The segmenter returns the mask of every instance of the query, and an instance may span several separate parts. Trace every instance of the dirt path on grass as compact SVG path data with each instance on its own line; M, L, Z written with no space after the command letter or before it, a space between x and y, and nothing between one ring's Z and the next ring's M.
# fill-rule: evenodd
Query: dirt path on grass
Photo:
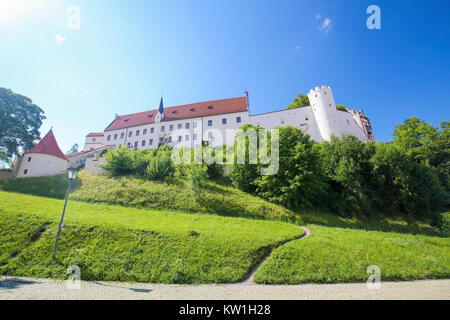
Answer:
M240 282L244 285L257 285L254 281L254 277L256 273L260 267L271 255L274 250L283 245L292 241L297 240L303 239L311 235L311 231L306 227L299 227L305 231L305 233L303 236L287 241L280 243L272 249L272 250L267 256L263 257L261 261L253 268L250 274L247 278L247 279L242 282Z
M0 278L0 300L15 300L20 299L33 300L37 299L52 300L98 300L102 299L113 300L125 300L129 299L140 300L227 300L307 300L311 299L368 300L401 299L405 300L428 299L450 300L450 280L427 280L404 282L381 282L381 289L369 289L365 283L339 284L270 285L246 285L241 283L237 284L217 285L168 285L135 283L81 282L79 289L74 288L63 281L30 279L24 278Z

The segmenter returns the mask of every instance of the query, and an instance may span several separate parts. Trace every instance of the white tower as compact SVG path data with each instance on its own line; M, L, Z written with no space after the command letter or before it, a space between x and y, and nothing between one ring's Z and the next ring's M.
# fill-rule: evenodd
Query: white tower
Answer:
M336 115L337 111L331 87L323 85L320 87L315 87L315 89L311 89L308 95L313 112L321 135L323 140L330 141L332 135L338 132L336 124Z

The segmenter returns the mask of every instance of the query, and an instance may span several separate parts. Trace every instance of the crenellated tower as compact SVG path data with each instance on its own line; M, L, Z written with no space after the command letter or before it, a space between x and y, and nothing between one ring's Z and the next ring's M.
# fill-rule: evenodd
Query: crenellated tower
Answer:
M330 141L331 137L334 133L338 132L336 124L336 105L333 96L332 89L328 86L323 85L320 87L315 87L315 89L311 89L308 94L308 97L321 135L323 140Z

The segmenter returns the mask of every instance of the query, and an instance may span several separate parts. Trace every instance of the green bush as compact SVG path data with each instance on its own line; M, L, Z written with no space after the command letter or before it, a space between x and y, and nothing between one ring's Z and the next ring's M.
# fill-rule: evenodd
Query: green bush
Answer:
M159 152L154 156L152 157L146 169L146 178L150 180L154 180L163 181L174 173L175 168L170 156L167 152Z
M441 213L436 215L434 221L433 220L433 225L438 228L441 235L445 237L450 237L450 212L445 212L447 213Z
M105 159L106 159L106 163L102 165L103 169L109 171L113 176L117 176L129 174L134 173L134 158L133 151L121 145L118 149L111 150L104 155Z

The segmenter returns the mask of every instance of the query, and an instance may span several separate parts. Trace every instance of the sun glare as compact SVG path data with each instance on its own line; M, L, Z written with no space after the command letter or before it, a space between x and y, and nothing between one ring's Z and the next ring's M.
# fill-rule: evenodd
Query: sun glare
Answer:
M0 0L0 23L6 24L18 21L26 15L33 11L36 6L37 1L33 0Z

